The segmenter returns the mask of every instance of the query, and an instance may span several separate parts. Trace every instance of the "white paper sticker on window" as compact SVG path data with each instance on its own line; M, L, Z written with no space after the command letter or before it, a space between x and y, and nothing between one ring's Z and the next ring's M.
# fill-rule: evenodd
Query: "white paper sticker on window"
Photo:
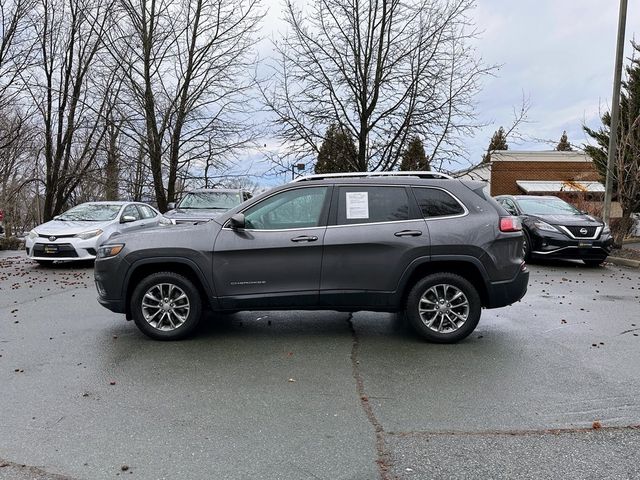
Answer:
M368 219L369 217L368 192L346 192L346 219Z

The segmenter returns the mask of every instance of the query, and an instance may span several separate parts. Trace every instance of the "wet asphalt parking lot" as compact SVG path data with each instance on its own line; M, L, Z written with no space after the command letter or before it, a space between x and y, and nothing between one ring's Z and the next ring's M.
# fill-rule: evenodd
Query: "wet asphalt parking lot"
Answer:
M133 324L97 305L91 265L38 266L16 252L0 252L0 479L347 479L478 478L640 478L640 270L611 266L595 269L569 262L532 265L529 292L521 302L505 309L485 310L476 332L455 346L424 343L408 329L400 315L326 312L257 312L207 318L194 339L172 343L155 342L144 337Z

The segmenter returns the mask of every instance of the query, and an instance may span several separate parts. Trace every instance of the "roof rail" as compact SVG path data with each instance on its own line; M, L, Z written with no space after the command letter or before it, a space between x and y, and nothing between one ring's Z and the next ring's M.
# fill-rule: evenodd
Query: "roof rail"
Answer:
M454 179L451 176L440 172L432 171L385 171L383 172L349 172L339 173L315 174L299 177L293 180L292 183L297 182L335 178L349 178L372 177L411 177L427 179Z

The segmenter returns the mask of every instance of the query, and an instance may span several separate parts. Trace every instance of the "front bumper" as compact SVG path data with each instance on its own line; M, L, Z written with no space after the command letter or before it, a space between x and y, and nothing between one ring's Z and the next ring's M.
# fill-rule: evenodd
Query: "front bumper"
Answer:
M102 240L102 236L98 236L93 238L85 240L74 237L67 237L57 238L53 241L49 241L47 238L39 237L32 239L28 237L25 242L25 250L28 257L34 260L41 260L50 261L54 260L63 261L76 261L95 260L97 248Z
M98 294L98 301L101 305L110 310L117 313L126 313L126 292L124 288L125 279L129 268L129 263L120 255L112 257L96 260L94 267L94 279Z
M573 239L560 233L546 232L535 232L530 232L532 244L531 256L538 258L546 258L569 259L602 261L610 254L613 243L613 238L608 234L602 234L596 239Z
M126 313L126 309L125 302L120 300L107 299L102 297L98 296L98 302L104 307L113 312L118 313Z

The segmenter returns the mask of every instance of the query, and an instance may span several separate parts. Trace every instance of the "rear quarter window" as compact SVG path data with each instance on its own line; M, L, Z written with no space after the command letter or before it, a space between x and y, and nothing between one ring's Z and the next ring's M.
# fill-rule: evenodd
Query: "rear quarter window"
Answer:
M465 214L465 208L450 194L446 191L434 188L425 188L414 187L413 190L416 200L424 218L432 218L458 216Z

